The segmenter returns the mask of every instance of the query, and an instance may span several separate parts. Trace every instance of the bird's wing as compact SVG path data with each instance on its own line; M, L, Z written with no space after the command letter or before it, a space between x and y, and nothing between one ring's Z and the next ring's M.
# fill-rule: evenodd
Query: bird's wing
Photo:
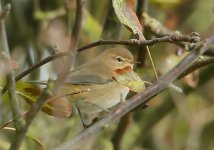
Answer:
M104 69L105 68L98 66L100 65L96 63L95 64L93 60L92 62L86 63L70 71L65 81L65 83L72 84L101 84L108 83L113 81L112 76L104 72L106 71L100 71Z
M69 75L69 77L63 82L66 84L81 84L81 85L85 84L83 85L88 84L101 84L108 83L113 81L113 79L103 79L98 76L94 75ZM43 85L47 85L47 81L26 81L29 83Z
M99 75L92 73L84 73L84 72L80 74L78 74L74 72L71 71L65 81L65 83L72 84L102 84L111 82L114 80L111 77L107 78L103 79L105 78L103 78Z
M79 75L77 76L70 76L67 80L66 78L65 83L78 84L101 84L108 83L113 81L113 79L103 79L98 76L94 75Z

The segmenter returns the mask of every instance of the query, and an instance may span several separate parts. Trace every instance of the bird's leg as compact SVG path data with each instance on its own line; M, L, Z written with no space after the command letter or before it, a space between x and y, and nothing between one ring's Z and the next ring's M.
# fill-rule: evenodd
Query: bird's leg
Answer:
M84 128L85 129L89 127L90 125L89 126L85 124L80 110L78 106L76 105L77 110L81 120L82 124Z
M140 109L145 109L149 107L149 104L142 104L144 105L140 105Z
M142 104L140 105L131 111L132 112L136 111L137 110L143 110L149 107L149 104Z
M137 39L133 38L135 39L131 39L129 40L133 43L137 43L140 44L141 41Z
M120 103L124 103L125 101L125 96L124 98L123 93L120 93Z

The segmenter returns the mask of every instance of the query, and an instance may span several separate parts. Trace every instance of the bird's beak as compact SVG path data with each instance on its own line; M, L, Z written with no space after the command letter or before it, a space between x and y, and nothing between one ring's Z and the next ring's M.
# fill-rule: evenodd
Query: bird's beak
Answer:
M142 62L130 61L131 64L140 64Z
M141 64L143 62L132 62L135 64Z

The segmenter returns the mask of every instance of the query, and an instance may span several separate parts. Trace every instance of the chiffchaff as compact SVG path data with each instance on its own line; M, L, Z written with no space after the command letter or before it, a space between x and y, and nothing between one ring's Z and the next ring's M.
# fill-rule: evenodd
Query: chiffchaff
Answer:
M65 92L76 90L89 89L91 91L71 96L70 98L73 103L78 109L83 120L84 124L89 124L93 118L95 116L102 111L108 109L125 100L125 99L130 89L135 92L140 92L145 89L144 82L140 78L133 70L134 61L133 56L127 49L120 47L116 47L114 48L110 48L106 50L94 59L81 65L73 70L69 73L67 78L60 91L67 91Z
M127 49L120 47L116 47L114 48L110 48L106 50L98 56L92 60L83 64L69 72L69 73L60 90L56 97L60 97L60 95L70 95L67 93L72 93L76 91L83 91L88 89L88 92L81 93L69 96L69 100L72 102L72 106L77 108L84 125L90 124L93 119L98 116L100 112L105 111L119 103L124 101L129 91L139 92L144 91L145 87L144 83L137 74L133 70L134 61L133 56ZM60 104L60 100L54 98L56 105Z

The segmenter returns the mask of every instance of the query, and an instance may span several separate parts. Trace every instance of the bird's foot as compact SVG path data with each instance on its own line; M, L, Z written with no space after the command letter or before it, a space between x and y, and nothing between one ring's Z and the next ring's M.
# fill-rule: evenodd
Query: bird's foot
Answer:
M88 128L98 121L99 121L99 118L97 117L93 119L91 123L91 124L88 125L83 122L82 122L84 129L87 129Z
M130 39L131 42L134 43L140 44L142 42L138 39Z

